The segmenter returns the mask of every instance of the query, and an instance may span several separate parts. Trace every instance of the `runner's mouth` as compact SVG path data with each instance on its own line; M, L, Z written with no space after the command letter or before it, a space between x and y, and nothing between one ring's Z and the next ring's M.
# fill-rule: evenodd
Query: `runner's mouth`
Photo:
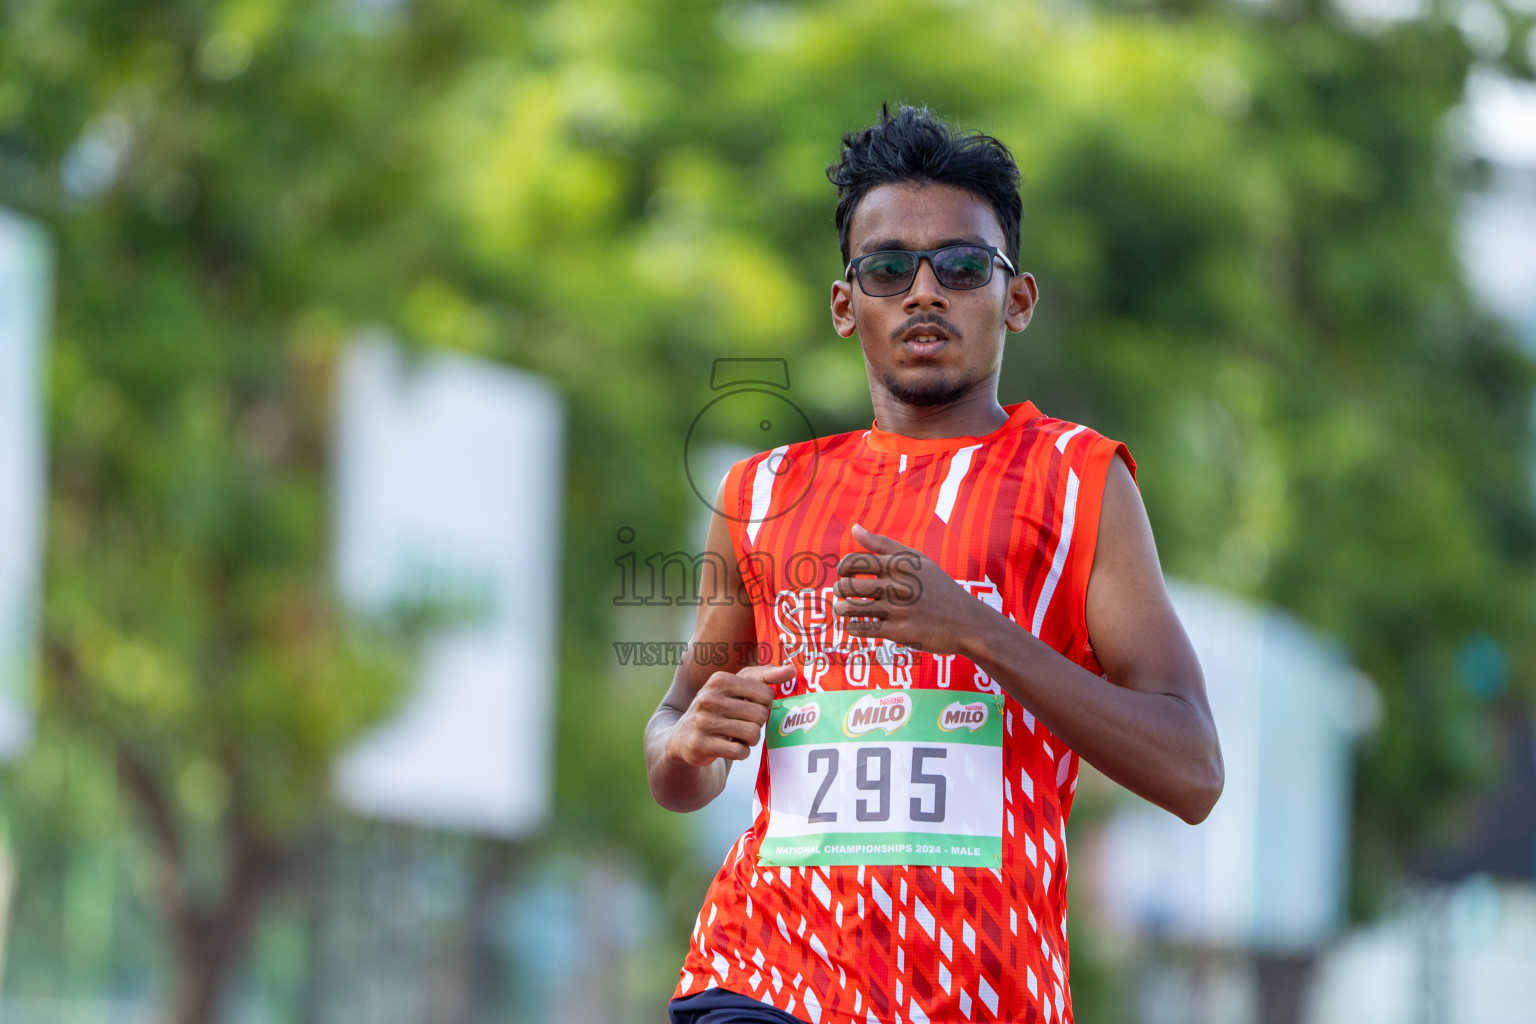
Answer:
M915 356L924 357L935 355L948 344L949 339L943 336L927 335L919 335L903 339L902 345Z
M957 336L946 325L932 321L912 323L898 338L900 345L917 358L927 358L935 355L947 346Z

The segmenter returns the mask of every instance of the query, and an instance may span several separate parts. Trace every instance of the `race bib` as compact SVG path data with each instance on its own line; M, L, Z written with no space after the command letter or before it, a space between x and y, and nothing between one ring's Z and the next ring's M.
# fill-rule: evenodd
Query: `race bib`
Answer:
M992 868L1001 867L1003 696L931 689L824 692L775 701L766 730L769 771L769 819L758 860L765 865L941 865Z

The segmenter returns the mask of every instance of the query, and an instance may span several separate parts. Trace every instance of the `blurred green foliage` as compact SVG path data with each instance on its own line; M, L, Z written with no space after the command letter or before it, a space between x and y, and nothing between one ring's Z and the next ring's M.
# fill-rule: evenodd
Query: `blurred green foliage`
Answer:
M244 870L263 882L326 820L327 764L338 746L390 709L409 646L344 622L325 578L327 419L336 356L357 326L382 322L419 347L464 351L547 375L571 403L556 848L594 840L632 852L660 878L675 874L681 827L648 800L638 735L667 678L611 664L618 529L661 551L685 544L697 510L682 478L682 445L716 356L786 356L798 402L823 434L870 420L859 350L833 334L822 304L839 269L826 169L842 131L868 124L883 101L920 103L1010 143L1026 176L1023 253L1043 292L1034 325L1011 341L1001 391L1129 442L1168 571L1287 608L1341 641L1383 692L1386 717L1361 758L1356 851L1362 901L1482 768L1475 702L1457 683L1455 655L1470 635L1501 642L1518 692L1536 692L1536 538L1530 493L1532 366L1470 301L1451 247L1459 165L1444 139L1472 54L1441 17L1363 28L1316 4L997 4L969 0L770 2L391 0L0 0L0 201L46 221L60 243L58 326L50 393L52 460L42 738L37 753L12 770L10 815L23 866L81 826L52 814L72 749L111 750L107 775L127 785L163 873L158 904L192 938L241 909L230 901ZM1514 70L1530 16L1507 10ZM691 916L698 894L673 878L678 914Z

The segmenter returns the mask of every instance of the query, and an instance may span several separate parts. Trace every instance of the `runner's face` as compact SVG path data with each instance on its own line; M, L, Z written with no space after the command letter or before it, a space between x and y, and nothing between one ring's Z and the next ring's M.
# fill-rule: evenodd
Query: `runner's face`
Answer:
M1001 260L996 261L991 281L980 289L952 290L939 283L928 260L923 260L909 290L890 297L870 297L850 278L833 283L831 303L834 325L843 338L858 333L872 389L881 389L903 404L919 406L946 405L990 381L994 384L1000 368L1005 331L1021 331L1028 321L1036 296L1034 280L1028 273L1011 277ZM875 187L858 204L849 225L850 257L885 249L925 250L961 243L980 243L1006 250L1002 225L992 207L976 195L954 186L892 184Z

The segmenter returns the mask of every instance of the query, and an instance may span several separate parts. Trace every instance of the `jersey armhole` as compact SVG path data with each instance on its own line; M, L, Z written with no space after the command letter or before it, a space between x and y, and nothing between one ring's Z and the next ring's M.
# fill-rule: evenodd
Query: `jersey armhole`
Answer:
M748 596L754 605L766 600L772 580L764 578L763 558L750 551L747 530L750 513L750 499L746 490L746 483L758 464L771 453L763 453L734 463L724 478L719 509L714 510L725 518L731 546L731 554Z
M745 556L745 526L748 513L742 487L742 481L748 465L753 460L749 458L735 462L726 473L720 495L720 507L713 510L725 518L733 555L739 565Z
M1125 462L1135 483L1136 477L1136 464L1124 443L1096 436L1083 462L1076 519L1081 539L1074 554L1073 591L1071 606L1073 635L1078 639L1074 660L1085 665L1098 663L1092 656L1086 617L1086 599L1096 552L1104 492L1110 467L1117 453Z

